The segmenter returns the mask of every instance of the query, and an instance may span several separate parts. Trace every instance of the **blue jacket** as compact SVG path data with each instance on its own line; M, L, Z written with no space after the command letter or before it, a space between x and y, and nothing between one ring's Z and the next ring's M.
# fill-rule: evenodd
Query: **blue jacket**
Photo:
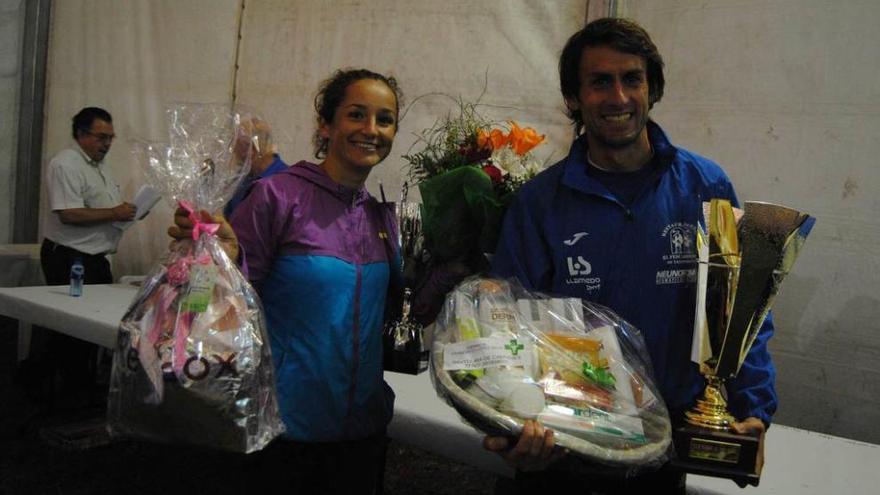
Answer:
M567 157L524 185L507 211L491 271L498 277L516 276L527 289L585 299L608 307L642 331L660 389L673 417L692 406L705 385L697 365L690 361L695 305L696 253L693 242L702 201L714 198L726 198L738 205L730 180L717 164L682 148L673 147L658 125L650 121L647 128L654 153L655 175L629 208L617 200L603 185L586 175L586 136L575 140ZM731 412L739 419L754 415L769 424L776 409L775 370L766 346L773 332L772 318L768 317L736 378L727 382Z
M301 162L266 179L258 181L230 219L246 261L248 277L257 289L263 301L275 370L278 400L288 437L298 441L327 442L362 439L383 431L391 419L394 395L383 379L381 334L389 279L389 258L396 263L396 249L386 241L397 238L392 204L380 204L363 189L351 190L336 183L317 165Z
M288 168L288 166L281 158L278 154L274 154L272 163L260 175L255 177L249 174L243 179L237 188L233 196L225 206L223 211L226 218L230 218L235 209L249 193L258 180L267 178Z

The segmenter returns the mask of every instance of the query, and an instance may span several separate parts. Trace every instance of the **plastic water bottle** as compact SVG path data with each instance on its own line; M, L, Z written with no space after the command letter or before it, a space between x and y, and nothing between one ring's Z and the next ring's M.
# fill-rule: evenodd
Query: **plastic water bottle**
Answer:
M73 263L70 270L70 283L69 296L78 297L82 295L84 276L84 267L81 259L76 258Z

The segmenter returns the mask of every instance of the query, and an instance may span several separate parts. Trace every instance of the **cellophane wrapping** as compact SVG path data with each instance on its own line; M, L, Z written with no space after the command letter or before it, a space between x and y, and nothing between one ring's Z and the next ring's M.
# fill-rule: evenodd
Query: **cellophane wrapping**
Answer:
M190 217L196 224L193 242L175 242L146 279L121 321L113 360L108 407L108 422L112 433L163 442L193 444L248 454L263 447L284 430L276 401L273 370L266 327L259 297L232 259L227 256L214 233L218 225L201 222L199 210L220 211L250 167L251 144L257 145L248 116L221 105L177 105L168 110L170 140L168 144L134 143L136 160L142 165L152 185L162 192L163 197L192 211Z
M605 307L575 298L555 298L525 290L516 281L474 277L464 281L448 295L433 332L431 367L435 390L470 424L490 435L516 436L521 432L524 420L533 419L554 430L556 444L588 460L632 470L657 467L667 459L671 430L668 412L656 386L644 341L638 330Z

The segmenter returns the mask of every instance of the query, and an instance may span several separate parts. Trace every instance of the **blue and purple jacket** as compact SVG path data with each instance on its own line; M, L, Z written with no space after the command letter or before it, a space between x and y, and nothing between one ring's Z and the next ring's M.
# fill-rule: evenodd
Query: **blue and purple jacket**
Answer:
M379 204L365 189L353 190L337 184L316 164L301 162L258 183L235 211L230 221L238 238L249 279L260 295L264 306L276 376L278 400L289 438L297 441L324 442L362 439L384 430L392 416L394 395L382 378L382 326L390 273L389 256L396 264L396 248L387 239L397 239L392 204Z

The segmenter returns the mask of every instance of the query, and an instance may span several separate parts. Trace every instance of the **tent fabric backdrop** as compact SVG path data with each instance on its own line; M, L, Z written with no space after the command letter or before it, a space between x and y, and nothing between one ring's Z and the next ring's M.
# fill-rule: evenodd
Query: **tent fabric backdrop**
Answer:
M362 67L396 76L404 94L405 112L391 156L371 175L367 187L376 194L376 181L381 180L387 194L396 199L405 176L403 156L415 140L413 133L432 126L437 119L458 108L454 98L476 101L485 88L483 114L499 120L515 119L548 135L549 144L537 149L539 156L554 154L557 158L566 152L571 132L563 113L557 71L558 55L568 37L582 26L585 15L585 1L555 1L549 2L490 0L478 2L456 0L443 2L341 1L328 8L326 2L290 2L275 0L248 3L244 11L243 36L238 77L238 100L261 110L276 128L281 149L289 162L313 158L311 138L315 128L313 97L320 82L341 67Z
M117 140L107 157L125 198L130 200L145 179L130 155L130 139L165 140L164 108L171 102L233 102L255 108L272 124L281 155L290 163L314 157L310 138L315 128L313 100L318 84L338 68L363 67L396 76L405 95L405 112L391 156L373 173L366 186L376 195L380 179L390 198L396 199L405 174L403 158L418 132L457 108L456 97L474 101L481 95L486 117L502 120L514 119L547 135L548 143L535 150L540 157L562 158L572 137L558 89L557 58L567 38L584 24L588 2L581 0L484 0L479 2L415 0L408 1L234 0L141 1L137 0L67 0L53 3L48 65L44 169L53 155L71 144L70 119L82 106L102 106L113 114ZM114 275L144 274L168 246L165 230L171 219L171 209L161 202L149 217L126 232L114 261ZM46 210L44 190L41 211Z

